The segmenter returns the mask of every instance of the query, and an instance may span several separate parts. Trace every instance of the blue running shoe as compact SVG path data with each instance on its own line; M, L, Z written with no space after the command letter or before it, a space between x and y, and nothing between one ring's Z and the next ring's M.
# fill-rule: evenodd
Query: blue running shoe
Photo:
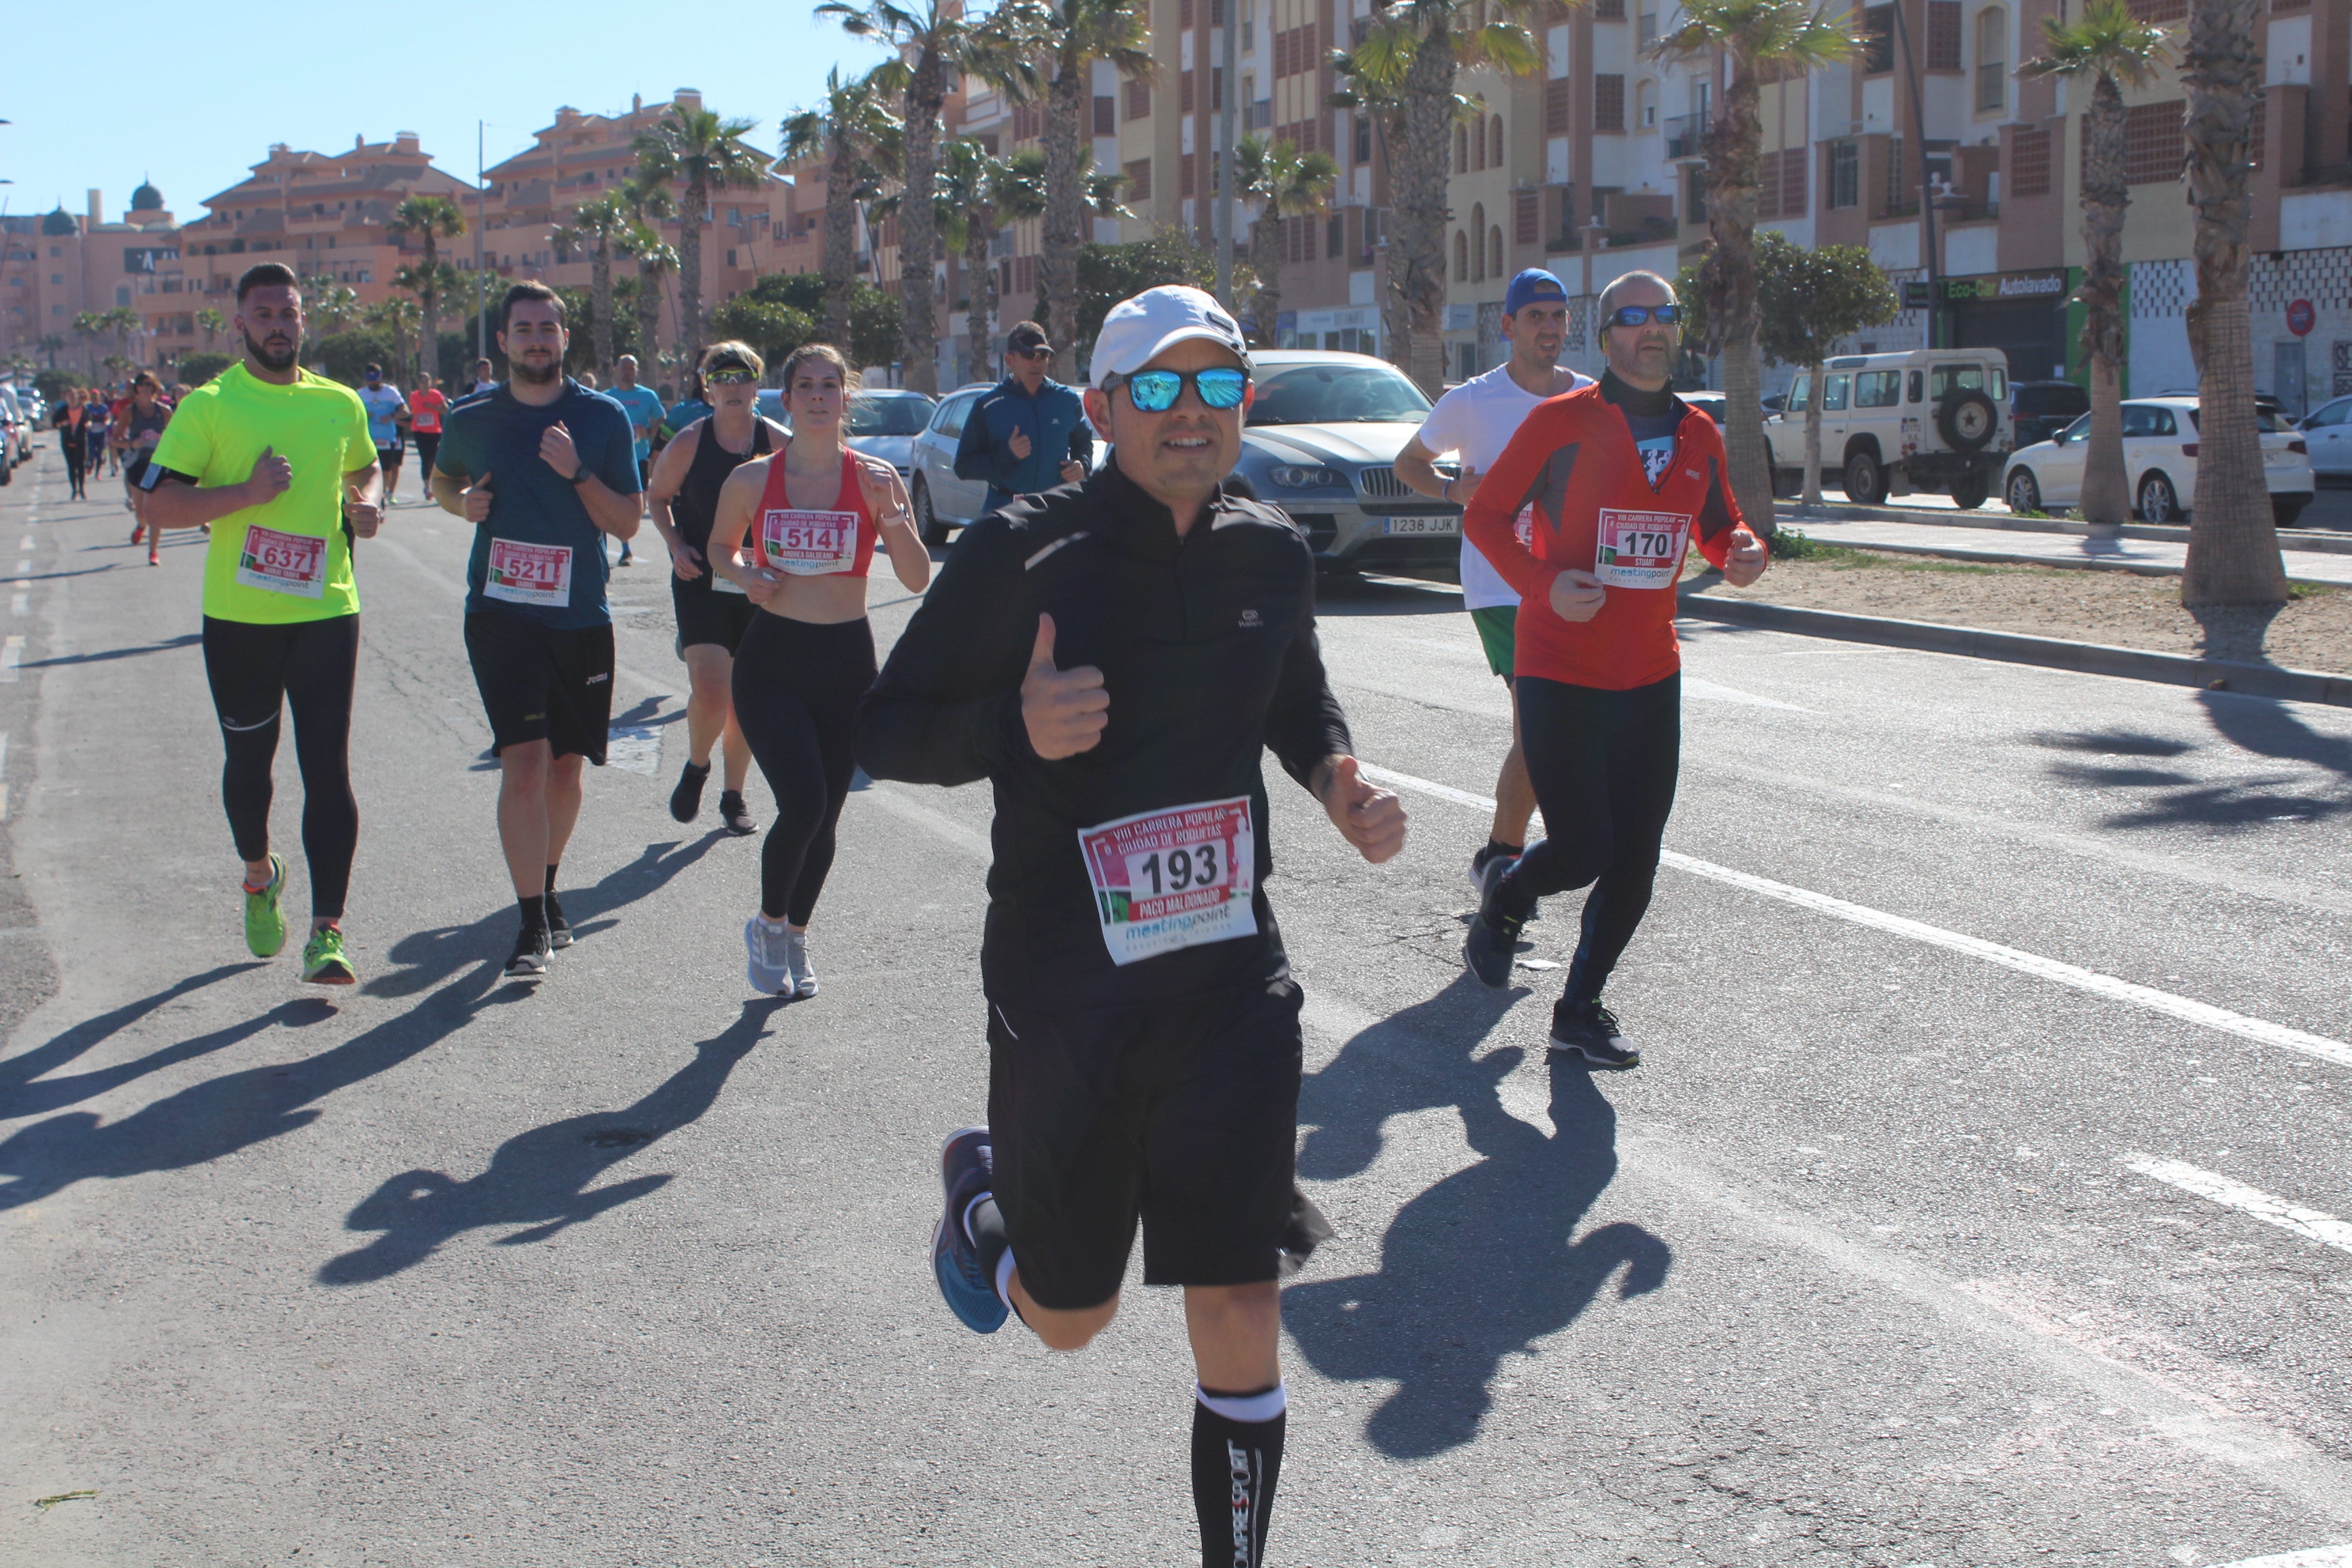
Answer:
M965 1128L950 1136L941 1153L941 1177L945 1193L945 1209L933 1232L932 1249L935 1276L947 1304L964 1325L979 1333L994 1332L1007 1320L1008 1309L995 1291L991 1269L984 1265L965 1229L964 1215L971 1204L992 1190L992 1152L986 1128Z

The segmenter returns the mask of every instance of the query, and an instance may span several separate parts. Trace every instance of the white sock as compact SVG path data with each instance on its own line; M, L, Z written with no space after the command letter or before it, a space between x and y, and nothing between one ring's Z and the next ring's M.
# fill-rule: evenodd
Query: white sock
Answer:
M1252 1425L1272 1420L1286 1412L1286 1382L1278 1381L1273 1389L1257 1394L1238 1396L1210 1394L1196 1381L1195 1398L1202 1406L1230 1421Z
M995 1290L1009 1310L1018 1311L1010 1294L1011 1282L1015 1271L1015 1267L1012 1249L1008 1246L1001 1258L995 1272Z

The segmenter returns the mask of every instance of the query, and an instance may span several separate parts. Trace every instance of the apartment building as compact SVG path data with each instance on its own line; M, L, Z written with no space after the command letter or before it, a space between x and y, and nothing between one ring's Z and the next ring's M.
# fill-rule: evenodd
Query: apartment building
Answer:
M46 215L12 216L0 220L0 357L22 353L42 364L77 365L94 372L102 357L119 351L142 363L199 338L191 306L162 288L166 279L177 284L180 228L159 191L142 182L119 221L104 219L101 191L89 191L85 214L73 216L60 207ZM140 308L145 325L121 338L86 339L73 331L76 318L127 306Z

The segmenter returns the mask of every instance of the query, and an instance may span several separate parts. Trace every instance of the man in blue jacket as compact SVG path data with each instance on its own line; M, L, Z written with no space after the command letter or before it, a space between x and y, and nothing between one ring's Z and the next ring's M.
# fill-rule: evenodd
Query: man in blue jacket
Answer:
M1008 376L973 405L961 431L954 465L958 478L983 481L989 486L983 510L993 511L1019 495L1036 493L1085 479L1092 466L1094 438L1076 390L1047 378L1055 352L1039 324L1024 321L1013 326L1007 337Z

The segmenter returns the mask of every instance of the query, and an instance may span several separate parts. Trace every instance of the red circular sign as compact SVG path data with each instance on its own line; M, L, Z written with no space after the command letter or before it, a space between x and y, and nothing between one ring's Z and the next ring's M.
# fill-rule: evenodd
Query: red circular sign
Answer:
M2305 299L2298 299L2291 302L2286 309L2285 319L2288 330L2296 336L2308 335L2315 327L2315 310L2313 302Z

